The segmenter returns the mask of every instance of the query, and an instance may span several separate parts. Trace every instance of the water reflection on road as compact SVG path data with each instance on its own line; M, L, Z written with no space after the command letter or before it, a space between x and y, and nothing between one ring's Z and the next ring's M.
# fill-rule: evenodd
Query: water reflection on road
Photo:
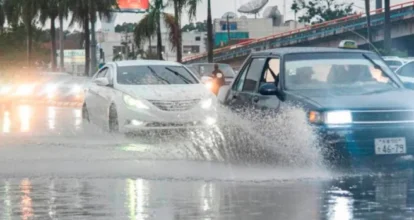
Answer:
M414 215L414 191L412 170L402 170L385 174L358 174L351 176L343 176L321 170L303 169L291 169L276 167L247 167L219 163L183 160L173 161L179 155L185 155L180 159L187 158L186 147L182 152L178 150L180 143L173 140L159 146L149 143L138 143L122 137L112 136L96 128L82 125L80 109L69 109L52 107L36 108L29 106L21 106L14 109L0 111L0 219L173 219L281 219L292 220L315 219L411 219Z
M282 183L278 182L257 183L249 182L221 182L181 181L130 179L51 179L47 180L35 179L16 179L4 180L0 185L0 203L3 204L0 213L0 219L13 219L19 215L22 219L30 219L34 217L38 219L54 218L65 219L81 218L88 219L242 219L290 219L294 220L305 219L408 219L412 218L414 210L413 179L412 173L404 173L396 177L378 177L364 178L358 177L345 180L289 182ZM407 186L402 188L400 184Z

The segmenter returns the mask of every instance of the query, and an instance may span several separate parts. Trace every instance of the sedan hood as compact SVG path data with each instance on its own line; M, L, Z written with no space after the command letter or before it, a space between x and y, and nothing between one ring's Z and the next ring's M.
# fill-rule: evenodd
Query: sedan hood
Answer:
M288 92L286 96L290 97L286 100L291 100L300 104L307 108L314 109L347 109L352 110L395 109L414 109L414 104L413 100L414 94L414 90L398 89L399 90L360 95L334 95L330 93L306 92Z
M158 100L162 101L181 100L201 99L211 97L212 93L202 84L190 84L188 85L132 85L124 86L126 85L119 86L118 90L123 92L134 97L149 100Z

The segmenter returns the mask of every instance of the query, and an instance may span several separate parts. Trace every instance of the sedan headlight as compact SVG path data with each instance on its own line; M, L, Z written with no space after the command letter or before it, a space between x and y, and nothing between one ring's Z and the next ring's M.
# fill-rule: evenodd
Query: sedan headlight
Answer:
M203 109L207 109L211 108L211 107L213 103L213 102L212 98L211 98L201 101L201 106Z
M5 86L0 88L0 93L1 95L5 95L9 93L12 89L12 87L10 86Z
M308 116L309 118L309 122L315 124L348 124L352 123L352 115L350 111L331 111L323 112L311 111Z
M81 86L77 85L75 85L74 87L73 85L72 92L77 94L81 93L82 89Z
M134 107L138 109L148 109L150 108L141 101L136 99L135 99L132 97L128 95L124 95L123 98L124 102L129 106Z
M56 91L57 87L57 85L55 84L49 84L48 86L47 84L46 91L49 93L54 93Z

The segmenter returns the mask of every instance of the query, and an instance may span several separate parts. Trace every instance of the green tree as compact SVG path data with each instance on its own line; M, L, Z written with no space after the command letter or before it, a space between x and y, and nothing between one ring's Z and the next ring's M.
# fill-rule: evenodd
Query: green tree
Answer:
M183 26L181 30L184 32L196 31L199 32L207 32L207 21L205 20L202 22L190 22L190 23Z
M7 20L11 24L23 24L27 28L26 32L27 44L27 64L29 67L32 63L32 52L33 46L32 42L33 34L33 27L35 26L35 22L38 15L39 8L40 8L38 0L4 0L3 5L4 3L4 8Z
M179 29L175 24L175 20L174 16L170 14L163 11L167 5L163 4L162 0L154 0L152 4L150 4L149 12L141 19L135 28L134 35L134 39L136 44L140 49L146 41L151 39L154 36L156 36L157 42L157 53L158 59L163 60L162 49L161 20L163 20L169 32L169 41L172 45L173 49L177 47L177 43L176 39L177 33Z
M354 13L353 7L354 3L349 3L339 2L336 0L311 0L307 1L296 1L292 4L291 9L296 13L302 12L302 14L299 18L299 22L311 23L313 24L331 20L336 19L350 15Z
M58 15L60 30L59 36L60 54L60 70L63 71L64 71L64 44L63 46L64 40L64 34L65 36L64 30L63 23L64 25L64 20L68 18L69 13L69 9L70 1L72 0L61 0L59 1L58 10Z
M133 33L136 25L138 24L134 23L127 23L125 22L121 25L118 24L115 28L115 32L118 33L125 33L125 32L129 33Z
M14 24L4 28L4 31L0 33L0 65L3 69L6 68L13 68L25 66L27 61L21 59L21 57L24 57L27 50L27 41L26 37L28 28L25 27L24 24ZM33 55L34 61L39 62L50 62L50 51L44 47L44 43L48 41L49 32L42 29L33 25L32 29L33 51Z

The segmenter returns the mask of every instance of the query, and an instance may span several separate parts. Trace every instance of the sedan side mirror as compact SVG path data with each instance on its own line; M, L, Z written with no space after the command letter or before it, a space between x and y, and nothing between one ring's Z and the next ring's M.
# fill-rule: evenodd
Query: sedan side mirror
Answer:
M284 95L282 91L273 83L264 83L264 84L260 86L259 91L260 94L263 95L267 96L272 95L276 95L280 100L284 100Z
M94 81L94 83L98 85L99 86L108 86L109 84L109 80L107 78L103 77L101 78L96 78Z

